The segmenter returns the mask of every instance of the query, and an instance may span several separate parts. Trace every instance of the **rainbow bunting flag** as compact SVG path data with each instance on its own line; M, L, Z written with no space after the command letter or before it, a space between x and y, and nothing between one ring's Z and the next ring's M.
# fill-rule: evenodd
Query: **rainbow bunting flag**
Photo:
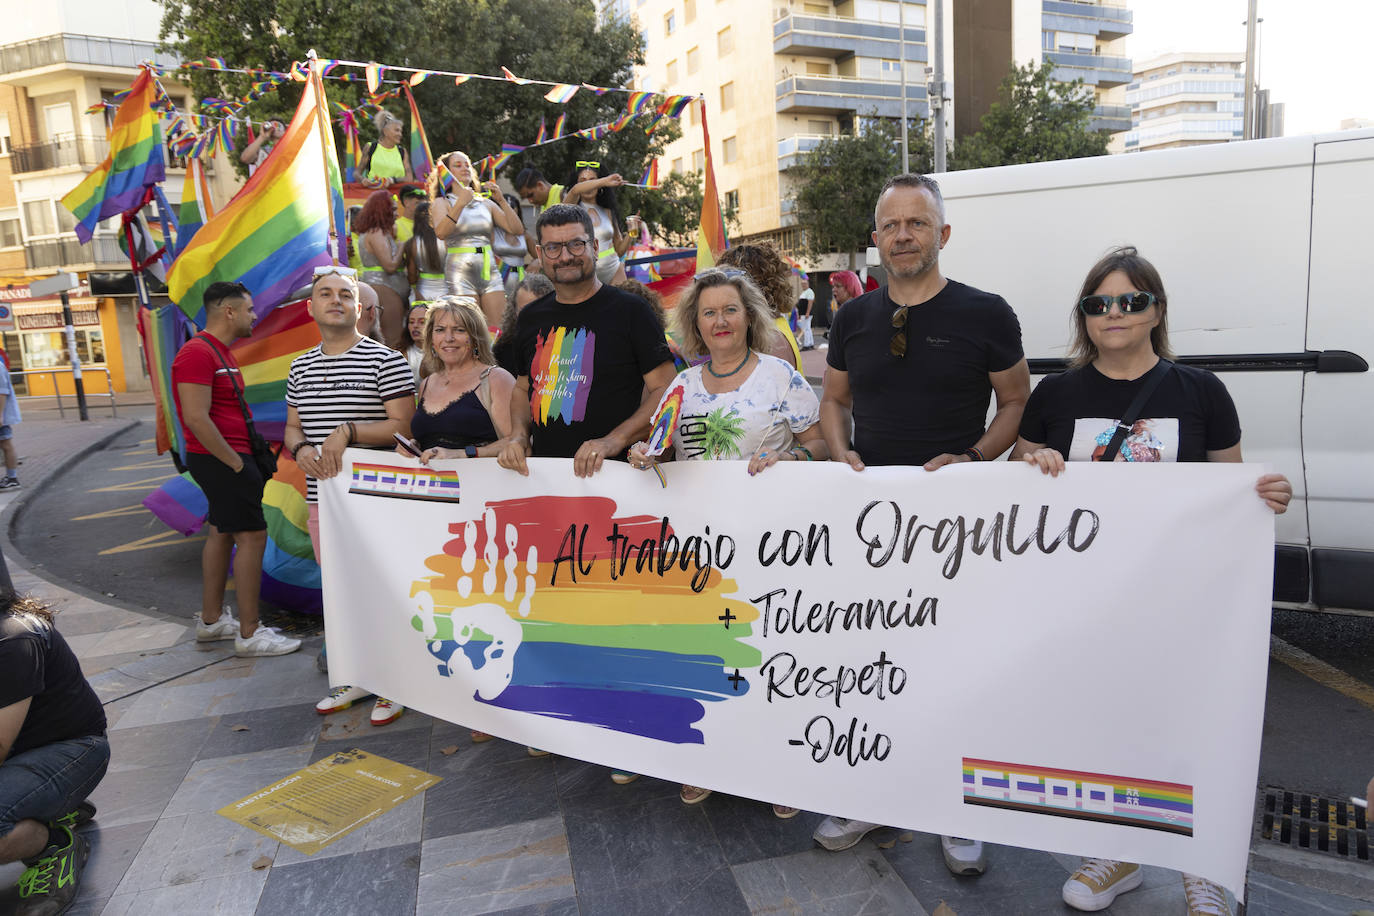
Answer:
M430 75L428 71L417 71L408 78L408 83L410 87L418 86L422 82Z
M697 253L696 270L700 271L715 266L717 257L730 246L719 202L718 192L714 173L704 100L698 100L701 107L701 119L705 156L705 176L703 202L697 235Z
M630 116L634 116L640 114L648 105L652 101L653 93L645 91L637 91L629 94L627 104L627 109Z
M402 82L402 88L407 99L411 115L410 156L413 173L417 181L425 181L433 167L433 162L426 134L409 84Z
M663 104L658 108L658 112L672 118L680 118L682 114L693 100L695 96L687 95L673 95L667 97Z
M566 112L560 114L556 121L551 134L548 140L560 140L564 135L564 130L567 117Z
M663 113L656 113L644 129L644 133L647 135L651 135L654 130L665 116Z
M214 209L203 165L199 159L191 159L187 162L186 175L183 183L182 198L178 215L177 248L178 252L186 247L195 234L214 213Z
M253 295L255 310L261 317L285 301L293 290L308 284L314 267L334 263L342 251L340 244L347 236L343 195L333 138L327 127L326 101L318 71L312 71L293 119L265 162L256 170L233 200L213 217L179 254L168 276L168 295L189 316L195 318L202 310L203 289L216 280L237 280L245 284Z
M551 103L564 104L570 101L576 94L580 87L574 84L560 84L555 85L545 94L544 98Z
M454 77L454 82L455 86L460 86L471 79L471 75L465 74L459 74Z
M546 141L546 123L545 119L541 114L541 121L536 136L530 146L536 146L540 145Z
M382 74L385 68L375 63L368 63L364 68L367 86L369 94L376 95L379 88Z
M160 123L152 110L157 98L155 81L150 69L142 68L127 97L117 111L109 137L109 156L60 201L76 218L75 232L82 243L89 242L99 221L138 207L142 204L147 188L165 179L166 168Z
M643 187L650 188L657 188L659 183L658 180L658 162L657 158L653 158L641 177L638 184Z
M595 95L600 96L610 91L608 88L595 86L583 82L582 87L594 93Z
M515 76L509 69L502 65L501 70L506 80L513 82L519 85L525 85L533 82L531 80Z

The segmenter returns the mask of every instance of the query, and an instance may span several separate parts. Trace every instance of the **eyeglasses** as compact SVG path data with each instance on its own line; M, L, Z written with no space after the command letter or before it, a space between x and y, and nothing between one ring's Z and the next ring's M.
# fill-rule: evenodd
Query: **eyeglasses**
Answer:
M316 267L313 272L313 277L318 278L334 274L347 278L352 278L356 277L357 272L354 268L338 265L327 265Z
M574 166L578 169L586 168L599 169L600 167L600 163L596 161L586 161L578 160Z
M894 311L891 318L891 326L896 330L890 342L890 354L895 357L904 358L907 348L907 339L905 331L908 311L912 306L906 305L899 305Z
M559 242L542 243L538 246L543 253L551 258L557 258L561 256L562 252L566 249L569 254L575 257L580 256L585 252L589 243L589 239L575 239L565 243Z
M693 278L694 281L707 279L729 281L743 277L747 279L748 275L746 271L732 267L711 267L696 273Z
M1119 305L1122 314L1131 314L1145 311L1157 302L1157 297L1151 292L1136 291L1115 296L1103 295L1095 295L1083 297L1078 304L1080 311L1086 316L1098 316L1107 314L1113 304Z

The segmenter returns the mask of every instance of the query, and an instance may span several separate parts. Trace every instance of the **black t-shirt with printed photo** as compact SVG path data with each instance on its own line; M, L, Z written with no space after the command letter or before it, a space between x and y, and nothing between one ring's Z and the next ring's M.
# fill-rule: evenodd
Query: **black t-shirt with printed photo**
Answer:
M951 280L930 300L908 309L905 329L907 348L905 357L894 357L889 350L893 336L892 317L897 307L883 287L849 301L832 319L827 360L830 367L847 373L853 399L854 447L866 465L919 465L942 453L960 454L984 434L992 390L989 374L1009 369L1023 358L1020 325L1012 309L1003 298Z
M639 410L644 392L644 375L672 358L661 327L649 305L641 298L604 284L587 300L574 304L559 303L555 291L533 302L519 313L516 334L520 373L530 379L533 455L539 457L572 457L584 441L603 437Z
M1207 452L1227 449L1240 443L1241 431L1235 405L1220 378L1206 370L1175 364L1151 395L1121 447L1116 461L1207 461ZM1095 460L1110 440L1117 424L1143 384L1145 375L1133 380L1110 379L1090 365L1045 377L1033 390L1023 414L1019 435L1027 441L1052 447L1070 461Z

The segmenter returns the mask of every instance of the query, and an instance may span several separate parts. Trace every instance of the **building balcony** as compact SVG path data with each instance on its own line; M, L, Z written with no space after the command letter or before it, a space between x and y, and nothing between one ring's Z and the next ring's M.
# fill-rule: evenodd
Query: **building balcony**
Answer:
M813 151L825 141L833 139L832 135L796 135L778 141L778 170L782 171L799 165L805 155Z
M96 236L87 244L82 244L74 237L28 241L25 245L26 267L31 270L49 269L82 270L115 267L129 268L129 256L121 249L115 236Z
M788 14L774 21L774 53L838 58L852 55L888 59L899 59L902 29L898 25L866 20L829 16ZM926 33L922 26L906 25L907 60L927 60Z
M1088 129L1095 131L1106 131L1114 133L1130 129L1132 125L1132 110L1130 106L1105 105L1098 105L1093 111Z
M1065 0L1042 0L1042 28L1092 34L1108 41L1133 33L1133 13L1123 6L1108 4L1069 2Z
M57 34L33 40L0 46L0 81L10 81L12 74L60 65L79 66L112 67L132 69L145 60L150 60L161 67L175 68L180 62L175 56L159 51L156 43L76 34Z
M1055 81L1068 82L1081 78L1085 84L1100 87L1109 87L1128 84L1133 80L1132 59L1047 50L1043 52L1044 59L1055 65L1051 76Z
M14 148L11 164L13 174L27 173L66 167L93 167L102 163L108 153L108 140L102 137L72 136L44 143Z
M873 113L880 117L899 118L902 114L900 83L831 76L789 76L775 83L776 112L800 114ZM929 116L925 87L908 81L906 117L923 119Z

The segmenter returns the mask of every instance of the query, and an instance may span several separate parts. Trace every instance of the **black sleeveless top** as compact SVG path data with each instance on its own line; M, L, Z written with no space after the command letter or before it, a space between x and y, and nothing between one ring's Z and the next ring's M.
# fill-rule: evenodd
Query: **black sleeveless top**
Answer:
M428 411L421 400L411 422L411 433L421 450L437 447L461 449L470 445L479 446L495 441L498 436L488 413L473 389L447 405L435 414Z

